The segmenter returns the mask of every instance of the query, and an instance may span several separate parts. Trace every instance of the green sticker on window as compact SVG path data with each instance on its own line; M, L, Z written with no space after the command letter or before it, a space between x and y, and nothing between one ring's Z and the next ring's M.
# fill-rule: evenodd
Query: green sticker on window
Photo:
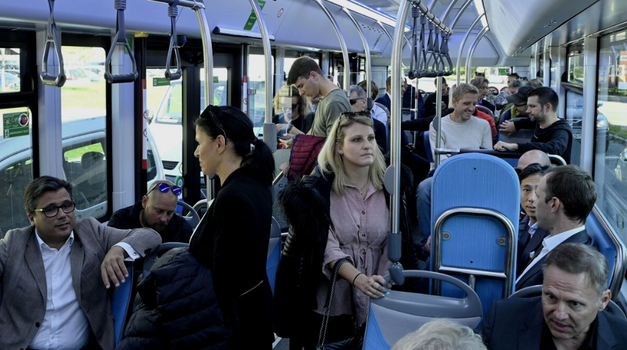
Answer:
M251 13L245 24L244 29L249 31L252 29L256 22L257 18L254 12L254 10L251 10ZM262 11L265 5L266 1L262 1L260 0L259 3L260 8Z
M8 138L29 135L29 125L30 119L27 112L23 111L24 112L17 112L7 113L3 114L3 136L5 139Z

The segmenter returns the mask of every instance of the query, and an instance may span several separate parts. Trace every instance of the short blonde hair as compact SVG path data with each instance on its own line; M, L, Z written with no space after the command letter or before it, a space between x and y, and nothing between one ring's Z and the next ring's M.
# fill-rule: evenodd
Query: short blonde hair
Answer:
M395 344L392 350L486 350L486 346L483 343L480 335L474 333L472 329L468 327L446 319L437 319L423 325L416 331L406 335Z
M456 101L460 101L466 93L472 93L478 95L479 93L478 89L474 86L470 84L466 83L461 83L453 89L452 94L452 98L456 100Z
M337 145L344 142L346 128L358 123L368 126L374 129L372 120L369 115L369 112L359 113L345 112L337 119L328 135L324 145L318 156L318 162L323 175L333 173L335 177L333 181L332 188L334 192L340 195L344 195L344 186L348 183L346 169L344 165L343 158L338 151ZM377 190L383 189L383 179L386 166L384 158L379 147L373 147L374 161L369 170L369 180Z

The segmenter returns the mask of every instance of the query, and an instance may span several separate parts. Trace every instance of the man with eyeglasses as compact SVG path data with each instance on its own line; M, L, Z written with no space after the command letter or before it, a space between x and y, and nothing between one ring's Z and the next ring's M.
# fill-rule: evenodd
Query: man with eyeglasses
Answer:
M24 204L31 226L24 228L10 230L0 242L0 294L2 298L0 312L0 349L114 349L113 318L111 312L109 287L118 286L130 277L124 263L125 259L133 260L141 258L156 248L161 242L160 236L152 229L120 230L103 226L93 218L75 220L75 205L72 195L72 185L64 180L48 176L42 176L31 181L24 191Z
M164 180L157 180L149 188L146 195L139 201L132 206L120 209L114 213L108 223L109 226L121 229L129 229L145 227L152 228L160 234L163 242L181 242L188 243L193 231L191 225L182 217L174 213L178 202L178 197L181 193L181 188L170 181Z

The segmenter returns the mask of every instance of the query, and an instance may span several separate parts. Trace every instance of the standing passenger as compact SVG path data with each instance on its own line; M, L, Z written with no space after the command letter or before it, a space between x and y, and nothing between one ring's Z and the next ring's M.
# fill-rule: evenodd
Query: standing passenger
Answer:
M278 268L275 295L279 317L278 335L290 337L290 349L311 348L317 343L332 269L336 261L345 257L350 263L341 264L326 335L326 342L340 341L354 335L349 289L354 285L357 302L356 314L359 326L364 323L367 311L368 297L378 298L383 296L386 284L382 276L387 273L390 265L387 255L387 236L389 232L389 214L383 189L384 159L376 143L370 114L344 113L334 125L318 158L319 167L313 174L287 186L278 196L291 227Z
M274 162L269 148L254 135L252 122L243 112L230 106L218 107L209 105L196 122L196 139L198 146L194 154L199 160L203 174L217 174L222 187L195 233L191 238L189 251L212 270L216 296L227 327L233 331L234 347L238 349L270 349L274 339L272 329L272 294L265 267L271 226L272 210L271 182L273 178Z
M324 75L314 59L304 56L297 59L293 64L288 75L287 84L295 85L300 94L313 99L321 95L321 98L316 109L313 125L308 134L321 137L326 137L334 123L341 113L351 111L351 106L345 92L336 85ZM293 136L302 133L294 129Z

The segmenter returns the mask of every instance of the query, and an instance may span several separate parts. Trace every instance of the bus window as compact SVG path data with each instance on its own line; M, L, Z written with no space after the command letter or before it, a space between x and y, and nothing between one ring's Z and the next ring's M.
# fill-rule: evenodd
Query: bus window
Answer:
M264 56L257 54L249 54L249 68L248 72L249 82L248 86L250 91L254 91L254 95L249 95L249 103L248 107L249 111L249 116L253 123L254 127L260 127L264 124L266 109L266 92L265 63ZM274 76L274 55L272 58L272 73ZM273 93L271 86L270 93Z
M20 48L0 48L0 92L16 92L21 90L21 86L20 77L21 73L20 68Z
M603 115L604 119L597 118L597 131L595 149L594 175L599 196L597 203L611 226L621 237L623 242L627 242L627 230L626 226L627 218L627 120L624 112L627 108L627 53L625 36L627 31L624 30L602 37L599 42L600 49L598 65L598 114ZM601 128L607 130L605 135L598 133Z
M105 135L106 95L106 83L104 79L104 72L105 50L100 47L63 46L64 68L68 79L61 90L63 154L63 166L67 180L74 185L74 194L77 207L77 217L84 217L91 216L97 218L104 217L107 213L107 203L108 197Z

